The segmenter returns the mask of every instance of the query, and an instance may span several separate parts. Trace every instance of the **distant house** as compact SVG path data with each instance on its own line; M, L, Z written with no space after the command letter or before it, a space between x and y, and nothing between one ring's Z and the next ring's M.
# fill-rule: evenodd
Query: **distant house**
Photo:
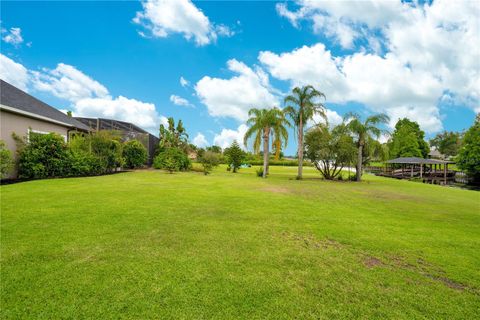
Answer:
M12 136L13 132L22 137L27 137L31 132L45 134L53 132L58 134L64 137L66 142L69 138L69 133L73 131L89 132L90 128L78 121L55 108L41 101L10 84L0 79L0 139L3 140L14 156L16 153L16 144ZM8 178L15 178L17 173L13 171Z
M153 162L154 154L160 140L155 136L146 131L139 127L131 123L112 119L98 118L74 117L74 119L90 128L93 131L107 130L114 131L118 131L121 135L123 141L127 141L135 139L139 141L146 147L148 154L148 163L150 166Z
M444 155L437 150L438 149L432 148L431 147L429 154L428 153L428 158L433 159L445 159L445 155Z

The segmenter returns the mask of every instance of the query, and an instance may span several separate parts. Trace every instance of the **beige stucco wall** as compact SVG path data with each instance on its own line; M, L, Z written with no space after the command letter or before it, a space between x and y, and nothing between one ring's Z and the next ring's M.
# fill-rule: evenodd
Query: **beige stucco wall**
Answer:
M9 112L4 110L0 110L0 139L3 140L11 151L14 157L16 154L16 144L12 136L13 132L20 136L27 136L29 129L35 131L51 133L50 132L57 133L66 137L68 136L68 128L60 125L40 120ZM12 172L8 178L12 178L16 177L16 172Z

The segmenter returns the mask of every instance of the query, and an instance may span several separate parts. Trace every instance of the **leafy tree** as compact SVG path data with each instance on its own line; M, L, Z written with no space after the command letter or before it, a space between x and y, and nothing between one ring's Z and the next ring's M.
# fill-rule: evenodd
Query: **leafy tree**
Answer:
M473 178L473 183L480 184L480 112L476 117L474 124L468 129L464 136L462 146L457 157L457 166L461 169L465 171L469 176Z
M430 145L437 148L440 153L446 156L456 156L461 146L461 134L457 132L451 132L446 131L437 134L434 138L430 140Z
M260 146L263 139L263 156L264 160L263 169L263 178L265 178L268 173L269 154L270 134L278 141L284 140L286 146L288 138L288 133L286 128L289 124L285 117L284 113L280 110L276 108L268 109L258 109L254 108L249 111L249 118L246 123L250 126L244 137L244 143L246 147L249 139L254 136L253 148L255 153L259 153Z
M297 179L302 179L304 147L303 143L304 133L304 127L307 121L313 118L316 113L326 119L325 110L324 106L319 101L320 98L325 98L325 96L322 92L318 91L311 85L308 85L301 88L297 87L294 88L291 95L287 96L284 100L285 104L287 105L284 110L291 118L297 130L298 142L298 161L299 159Z
M125 143L123 147L123 156L125 160L125 166L128 168L137 168L142 166L146 163L147 159L147 151L144 145L137 140L130 140Z
M392 138L389 144L390 150L390 158L405 157L416 157L427 158L429 151L429 145L424 139L425 134L420 128L417 122L410 121L408 118L402 118L396 123L394 133L392 134Z
M185 171L189 169L191 164L189 159L187 155L181 149L174 147L169 147L160 153L154 158L154 162L153 164L154 168L159 169L163 169L168 171L172 173L176 171Z
M212 171L214 167L218 166L220 162L220 159L219 154L211 151L205 151L199 159L204 171L204 174L207 175Z
M235 140L230 147L225 149L224 151L224 155L226 156L227 163L234 173L236 173L242 164L243 161L245 157L245 153L240 147L237 141Z
M2 140L0 140L0 177L3 178L9 173L13 166L13 160L11 152L6 146L5 142Z
M206 150L209 151L216 153L217 153L221 154L222 152L222 148L220 146L214 145L212 146L206 147Z
M160 125L159 134L159 144L158 153L160 153L166 149L171 148L180 148L186 152L188 149L188 136L181 120L180 119L175 127L175 121L172 117L168 118L168 124L166 128L163 124Z
M380 124L384 124L388 122L389 118L386 114L377 114L366 118L365 121L362 121L360 116L355 113L347 113L344 118L347 122L346 127L355 137L358 150L357 152L356 173L356 180L361 181L362 170L362 166L364 162L364 152L368 150L367 147L364 151L364 145L365 146L367 142L372 140L372 136L378 138L384 130L383 130L378 127Z
M349 134L349 132L344 124L339 125L331 129L327 124L319 124L307 131L305 138L306 156L310 160L325 179L332 180L340 174L342 169L354 161L356 149L353 139Z

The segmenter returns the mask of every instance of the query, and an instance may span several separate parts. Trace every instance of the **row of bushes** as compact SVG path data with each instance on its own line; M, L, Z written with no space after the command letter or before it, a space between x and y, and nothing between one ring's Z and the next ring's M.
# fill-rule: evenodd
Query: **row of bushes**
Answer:
M67 145L63 137L55 133L45 134L30 133L28 139L16 137L18 148L18 178L23 179L39 179L53 177L66 177L99 175L113 172L121 168L136 168L144 165L147 159L147 150L140 142L133 140L123 143L109 132L101 132L91 135L75 135Z
M290 166L294 167L298 166L298 160L270 160L269 163L270 166ZM263 166L263 160L251 160L247 161L247 163L253 166ZM312 166L314 165L310 162L304 161L302 166Z

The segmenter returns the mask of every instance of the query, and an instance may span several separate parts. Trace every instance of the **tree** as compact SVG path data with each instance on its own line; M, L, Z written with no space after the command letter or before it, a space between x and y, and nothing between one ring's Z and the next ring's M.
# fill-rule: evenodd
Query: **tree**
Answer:
M219 154L211 151L205 151L199 159L204 171L204 174L207 175L212 171L214 167L218 166L220 162L220 159Z
M157 151L159 153L163 151L168 148L174 147L175 148L180 148L186 152L189 146L188 143L188 136L181 120L180 119L175 127L175 121L172 117L168 118L168 124L166 128L163 124L160 125L159 134L159 147Z
M402 118L396 123L394 133L392 134L392 138L389 144L390 146L390 158L405 157L416 157L427 158L429 151L429 145L424 139L425 133L420 128L417 122L411 121L407 118Z
M168 171L172 173L176 171L185 171L189 169L191 164L186 154L180 149L175 147L171 147L166 149L160 153L154 158L154 162L153 166L157 169L163 169Z
M297 130L298 142L298 170L297 179L302 179L304 147L303 143L304 131L304 127L307 121L313 118L316 113L326 119L325 110L324 106L318 101L321 97L325 99L325 95L321 92L316 90L313 86L308 85L301 88L296 87L292 90L292 94L288 96L284 99L284 103L287 105L284 110L291 118Z
M473 184L480 184L480 112L476 117L474 124L468 129L464 136L462 146L457 157L457 166L461 169L465 171L469 176L473 178Z
M367 117L365 121L362 121L360 116L355 113L347 113L344 118L347 122L346 127L355 137L358 150L357 152L356 171L356 180L361 181L362 170L364 151L364 147L367 142L372 139L372 136L379 137L381 133L385 131L377 127L381 124L385 124L389 121L389 117L384 114L378 114Z
M225 149L224 154L226 156L227 162L229 166L232 170L235 174L242 164L243 161L245 157L245 153L244 152L240 147L237 141L235 140L230 147Z
M249 111L249 118L246 123L250 126L244 136L244 143L246 147L248 140L254 136L253 148L255 153L259 153L261 143L263 142L263 178L266 178L268 173L269 153L270 135L273 135L274 138L280 141L282 140L286 143L288 139L288 133L286 128L289 124L283 112L277 108L267 109L258 109L254 108Z
M206 147L206 150L209 151L216 153L217 153L221 154L222 152L222 148L220 146L214 145L212 146L210 146Z
M6 148L6 143L2 140L0 140L0 178L4 178L9 173L13 166L13 160L12 155L10 150Z
M349 134L348 130L344 124L339 125L331 129L325 124L319 124L308 130L305 136L306 156L310 160L325 179L332 180L340 174L342 169L353 161L355 154L355 147L353 139Z
M147 159L147 151L144 145L137 140L130 140L125 143L123 149L123 156L125 160L125 166L132 169L137 168L142 166L146 163Z
M457 132L451 132L445 131L437 134L434 138L430 140L430 145L438 150L442 154L446 156L453 156L457 155L461 145L461 134Z

